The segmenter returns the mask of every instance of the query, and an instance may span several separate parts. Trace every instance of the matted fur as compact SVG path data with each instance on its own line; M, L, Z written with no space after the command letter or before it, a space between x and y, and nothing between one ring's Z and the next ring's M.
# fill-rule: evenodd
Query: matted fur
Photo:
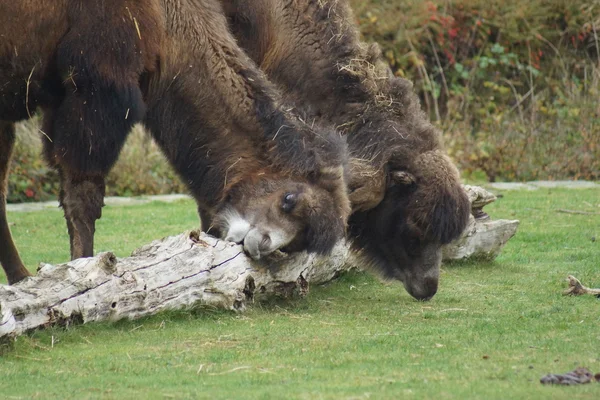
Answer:
M240 50L229 32L221 7L216 0L106 0L100 1L58 0L51 2L25 0L18 2L0 1L0 82L0 133L6 145L0 148L0 172L5 173L14 139L13 122L30 117L37 108L44 111L45 157L61 176L60 200L67 221L73 258L92 255L95 222L101 215L106 174L114 163L132 124L143 122L191 191L208 226L214 221L215 232L226 234L227 222L220 216L230 215L232 210L251 222L254 254L259 256L273 250L273 243L326 254L343 235L350 210L343 171L347 159L345 140L331 129L314 129L283 108L279 93L250 59ZM12 284L27 275L13 246L0 248L0 259ZM0 211L0 243L11 241L3 207ZM0 194L5 195L5 176L0 176L3 185Z
M350 197L354 213L350 219L350 233L356 247L365 257L365 262L388 276L400 279L411 294L420 299L430 298L436 292L441 258L440 246L459 236L468 222L469 206L467 196L461 188L458 172L443 150L441 136L424 114L410 82L393 76L377 45L361 43L350 7L345 0L221 0L233 31L242 47L284 92L284 99L294 104L318 122L332 123L346 135L350 152Z

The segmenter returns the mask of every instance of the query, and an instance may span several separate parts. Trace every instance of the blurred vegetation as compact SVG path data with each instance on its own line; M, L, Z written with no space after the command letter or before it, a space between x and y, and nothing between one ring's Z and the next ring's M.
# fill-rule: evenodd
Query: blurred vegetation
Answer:
M136 126L129 136L117 162L107 178L106 196L125 196L148 195L168 193L186 193L185 187L167 163L157 146L140 126ZM8 202L18 202L56 200L59 189L59 178L57 173L46 165L41 156L42 140L48 140L38 132L39 122L35 119L18 125L17 143L14 154L9 179Z
M412 80L426 110L443 131L449 152L467 178L474 180L600 179L600 1L578 0L569 1L557 0L438 0L430 1L408 0L350 0L365 40L379 42L396 75ZM164 161L157 146L138 128L129 139L116 166L110 174L107 193L111 195L129 195L152 194L185 191L184 187ZM9 182L9 202L53 199L58 188L56 173L48 169L39 157L41 141L35 122L19 125L19 139Z
M41 135L39 132L39 117L17 125L17 139L9 173L7 202L19 202L53 200L57 199L57 194L59 190L59 181L58 174L45 163L41 156Z
M452 1L382 0L363 1L351 0L365 40L379 42L396 75L406 77L414 82L424 107L443 130L450 153L467 177L490 180L578 179L600 179L600 49L600 0L567 0L456 0Z

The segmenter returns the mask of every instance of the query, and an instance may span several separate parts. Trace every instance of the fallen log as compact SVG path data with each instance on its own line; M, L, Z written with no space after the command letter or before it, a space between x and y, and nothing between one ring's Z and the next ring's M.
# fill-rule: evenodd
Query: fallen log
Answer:
M472 207L470 218L467 227L460 237L443 248L443 257L444 261L474 259L481 259L490 260L495 258L500 252L509 239L515 235L519 224L519 220L492 220L489 215L482 210L484 206L488 205L496 200L496 196L481 187L467 185L463 185L471 203Z
M324 283L355 265L347 243L341 243L336 246L331 256L321 258L303 253L287 254L279 253L257 262L245 256L242 246L220 240L201 232L193 231L155 241L136 250L130 257L120 258L109 252L59 265L41 264L36 275L12 286L0 285L0 338L15 336L35 328L106 320L133 319L155 314L163 310L182 309L201 304L232 310L243 311L249 303L273 296L287 297L306 295L310 284ZM483 190L466 188L474 209L471 223L461 238L444 249L446 257L474 257L495 255L515 232L518 221L491 221L480 209L493 200L493 195ZM507 225L511 226L500 236L489 227Z
M111 253L103 253L91 258L83 258L59 265L41 264L37 275L12 286L0 285L0 337L15 336L35 328L105 320L134 319L170 309L183 309L199 304L241 311L251 302L262 297L277 295L281 296L304 295L308 289L308 284L326 282L350 266L346 262L348 250L344 244L337 245L331 257L321 258L303 253L276 256L260 262L253 261L244 254L242 246L219 240L204 233L194 231L155 241L135 251L130 257L118 258Z

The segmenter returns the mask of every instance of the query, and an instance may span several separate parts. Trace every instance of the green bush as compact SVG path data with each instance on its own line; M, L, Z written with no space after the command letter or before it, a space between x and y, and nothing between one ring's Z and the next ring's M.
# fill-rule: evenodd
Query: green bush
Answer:
M111 171L107 179L107 195L133 196L169 193L183 193L188 192L174 171L168 164L157 146L140 126L136 126L126 143L115 166Z
M396 75L412 79L426 109L444 131L449 150L466 174L483 172L488 180L574 179L600 179L600 126L597 121L600 110L597 105L600 79L599 58L600 3L581 0L566 2L557 0L507 1L493 0L417 1L373 0L369 2L352 1L365 40L379 42Z
M170 193L184 193L186 189L172 169L166 162L156 145L140 126L136 126L130 135L123 149L117 162L107 178L107 195L131 196ZM17 142L13 156L9 181L8 202L41 201L45 200L56 199L59 189L59 182L58 173L45 165L41 157L42 140L48 140L38 132L38 121L35 119L17 126Z
M53 170L47 166L40 155L41 151L41 139L42 135L38 133L38 119L36 118L21 124L17 125L17 139L11 165L8 183L8 193L7 202L14 202L41 201L55 199L59 189L59 181L58 174Z

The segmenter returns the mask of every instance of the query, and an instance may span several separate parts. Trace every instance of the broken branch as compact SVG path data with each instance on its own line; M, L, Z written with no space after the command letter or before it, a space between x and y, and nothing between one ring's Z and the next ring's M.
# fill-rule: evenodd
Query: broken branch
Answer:
M570 274L567 278L569 285L568 289L563 292L563 295L572 295L576 296L585 294L589 294L597 296L600 296L600 289L589 288L581 284L581 283L578 279L571 275Z

